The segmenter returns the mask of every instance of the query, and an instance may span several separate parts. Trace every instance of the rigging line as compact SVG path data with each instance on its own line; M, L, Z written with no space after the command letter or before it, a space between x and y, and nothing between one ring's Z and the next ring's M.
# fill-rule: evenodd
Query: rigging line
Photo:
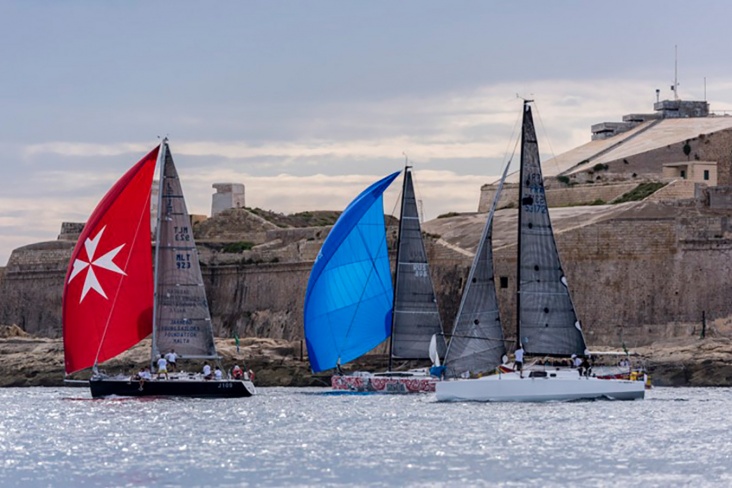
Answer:
M417 212L418 220L420 224L420 232L421 230L421 226L425 220L423 209L423 205L420 205L420 202L424 202L421 193L421 189L414 171L411 171L413 192L414 190L415 205L417 208ZM414 169L414 162L415 161L411 160L409 166L410 168Z
M538 118L543 133L544 139L549 147L549 153L551 157L555 171L555 176L560 173L559 161L557 161L548 133L543 123L543 120L539 111L538 104L534 101L533 105ZM542 159L540 156L540 160Z
M96 368L101 350L102 346L104 343L113 313L116 306L119 294L122 286L122 282L127 275L126 275L119 280L112 304L110 308L102 335L96 354L94 362L94 368ZM148 196L142 206L140 218L138 220L137 227L129 249L128 255L123 269L126 271L133 254L132 250L134 249L140 233L140 227L145 217L145 213L149 214L149 211L145 212L147 206L146 203L150 201L152 189L152 184L148 192ZM147 218L149 221L149 216Z

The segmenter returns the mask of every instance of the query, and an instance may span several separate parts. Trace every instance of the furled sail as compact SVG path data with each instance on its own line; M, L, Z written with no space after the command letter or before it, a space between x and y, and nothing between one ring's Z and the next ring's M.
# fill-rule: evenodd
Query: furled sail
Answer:
M560 261L548 211L536 135L530 105L524 104L520 181L518 297L518 337L526 353L536 355L568 356L572 354L585 354L586 347L581 327L572 303L566 280Z
M387 245L383 206L383 193L400 172L396 172L372 184L350 203L329 233L312 268L305 297L304 312L305 337L312 371L317 372L332 368L339 364L344 364L368 352L389 337L392 322L393 290Z
M396 271L391 351L392 357L406 359L429 359L429 346L432 336L437 334L437 348L439 354L443 354L445 349L443 332L434 289L428 265L421 229L411 172L408 166L405 171L398 239L397 264Z
M491 207L486 222L465 286L445 359L446 377L460 377L464 372L483 373L491 370L502 363L502 358L506 352L502 327L500 318L494 276L492 244L492 227L495 212L510 165L510 160L506 165Z
M152 183L159 147L156 147L120 178L99 203L87 222L72 253L65 281L62 308L65 364L65 372L69 374L105 361L128 349L150 334L152 329L153 283L151 251L150 198Z
M156 271L155 314L152 355L153 359L173 349L182 357L216 358L216 354L210 314L189 215L186 206L179 178L167 143L163 143L162 163L156 239L155 267Z

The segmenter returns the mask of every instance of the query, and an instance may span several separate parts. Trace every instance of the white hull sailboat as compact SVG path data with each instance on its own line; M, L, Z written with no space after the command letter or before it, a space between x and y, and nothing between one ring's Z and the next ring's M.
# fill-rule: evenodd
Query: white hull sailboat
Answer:
M505 401L528 402L606 399L619 400L643 399L645 391L644 382L619 379L602 379L589 375L580 375L578 370L568 368L532 367L522 373L505 373L506 351L494 284L491 244L492 222L502 185L508 170L507 165L492 207L472 266L445 359L446 380L436 384L436 398L441 401ZM516 290L516 327L517 349L522 348L527 355L543 358L589 357L581 325L574 308L555 242L545 194L537 141L529 101L524 101L523 113L519 197Z
M518 373L501 373L474 379L448 380L439 383L436 389L437 401L518 402L572 401L581 400L634 400L644 398L644 384L640 381L599 379L595 377L579 376L576 370L565 370L555 371L536 371L525 372L522 379Z

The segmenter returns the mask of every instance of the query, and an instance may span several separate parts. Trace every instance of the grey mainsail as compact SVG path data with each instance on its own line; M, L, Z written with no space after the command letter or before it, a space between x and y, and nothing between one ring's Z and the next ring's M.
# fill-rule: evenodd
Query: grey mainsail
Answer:
M441 354L445 350L443 332L428 264L423 240L410 168L406 166L405 170L400 219L399 231L391 344L391 357L406 359L429 359L429 345L432 335L438 334L438 350Z
M536 135L530 106L525 102L523 116L519 203L519 250L517 274L517 336L526 353L536 355L568 356L572 354L584 355L586 347L581 327L574 308L560 261L548 211Z
M506 165L491 207L486 222L462 295L460 307L457 313L452 334L445 357L446 377L458 377L465 372L484 373L493 369L502 363L502 359L506 352L502 327L500 320L494 275L492 244L492 225L495 212L510 165L510 160Z
M155 293L152 354L154 359L173 349L181 356L191 358L217 358L209 310L193 233L180 182L167 142L163 142L160 158L162 162L156 236L155 267Z

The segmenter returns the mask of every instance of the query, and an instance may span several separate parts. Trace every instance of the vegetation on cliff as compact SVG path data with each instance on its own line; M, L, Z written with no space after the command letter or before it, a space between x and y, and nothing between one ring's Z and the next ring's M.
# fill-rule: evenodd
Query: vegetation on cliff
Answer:
M616 199L612 203L614 204L635 201L639 201L644 199L666 185L666 183L660 182L646 182L640 184L635 188Z
M310 227L321 227L333 225L342 212L338 211L307 211L290 214L284 214L258 208L247 208L247 210L260 217L282 228L291 227L299 228Z

